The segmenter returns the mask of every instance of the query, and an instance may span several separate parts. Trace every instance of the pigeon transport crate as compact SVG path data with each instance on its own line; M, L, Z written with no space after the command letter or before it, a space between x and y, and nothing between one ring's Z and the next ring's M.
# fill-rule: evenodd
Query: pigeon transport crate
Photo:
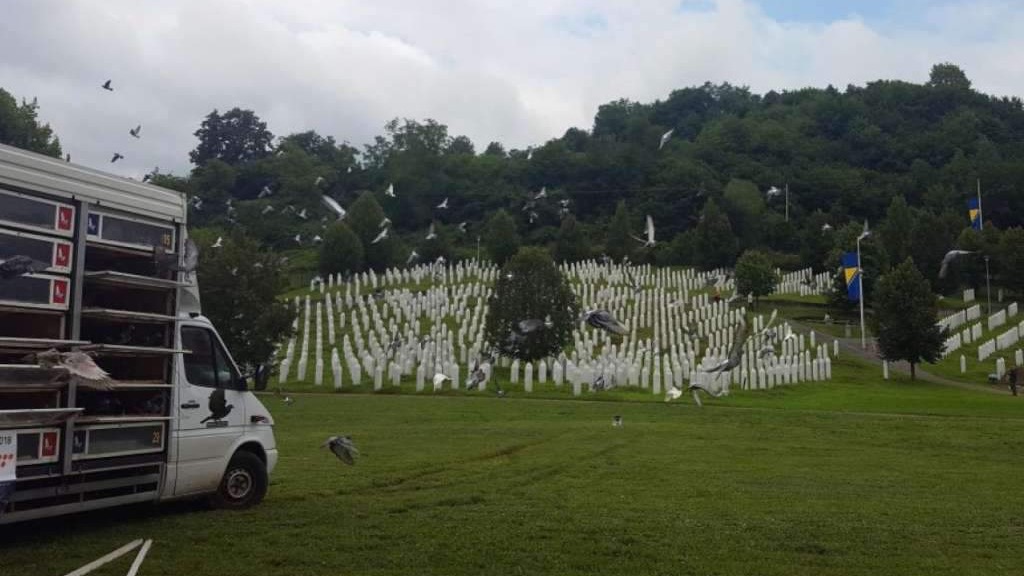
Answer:
M15 466L0 466L0 525L123 504L205 496L226 507L244 507L260 502L277 459L272 417L252 391L210 321L202 315L194 270L199 253L185 231L189 206L183 193L82 167L0 144L0 459Z
M46 268L0 282L0 430L17 432L16 488L9 502L0 504L0 524L67 511L86 510L116 503L156 500L165 479L175 357L174 334L180 283L176 277L162 277L154 265L154 248L159 245L167 254L179 254L186 202L179 193L148 186L5 147L0 149L0 261L16 255L28 256ZM30 355L53 348L63 352L78 349L88 351L98 365L117 382L108 390L86 390L61 377L63 370L39 368Z

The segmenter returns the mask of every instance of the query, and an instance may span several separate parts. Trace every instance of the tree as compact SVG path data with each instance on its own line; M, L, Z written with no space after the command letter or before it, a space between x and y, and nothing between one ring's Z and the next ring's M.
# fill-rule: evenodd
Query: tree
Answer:
M747 249L740 257L735 266L736 293L744 295L752 294L757 304L760 297L770 294L774 289L778 280L771 260L762 252Z
M631 232L628 212L624 201L619 201L614 214L609 224L608 233L605 249L605 253L614 260L619 261L632 254L634 240L631 236Z
M502 208L490 219L486 227L485 245L492 259L499 265L504 265L519 249L520 241L513 218Z
M290 334L294 312L277 296L288 288L278 255L260 249L255 241L239 233L225 236L221 249L208 249L220 233L212 230L194 230L192 236L201 251L199 260L198 277L203 311L213 322L236 362L247 371L271 359L275 344Z
M40 124L38 120L38 102L34 99L30 102L24 101L19 105L13 95L0 88L0 143L55 157L60 157L62 153L59 140L54 134L49 124Z
M586 259L589 255L589 251L586 237L574 215L569 214L562 220L557 237L554 254L556 261L563 262L573 262Z
M872 303L874 314L871 322L877 338L881 357L889 361L906 361L910 363L912 380L916 375L916 365L921 362L935 362L941 357L946 333L938 325L936 298L932 292L929 283L914 265L913 260L909 258L880 278L876 287Z
M236 107L223 114L215 110L204 119L195 135L199 140L197 147L190 152L190 161L197 166L201 166L213 159L218 159L230 165L240 165L267 156L271 148L274 136L267 128L266 124L251 110L243 110Z
M886 218L879 228L879 234L885 247L892 261L901 262L911 255L911 245L916 215L902 196L896 196L892 200L886 213Z
M754 183L745 180L731 179L724 189L724 200L729 218L739 232L745 246L758 246L760 228L758 224L762 221L765 210L764 196ZM777 223L773 228L779 228Z
M1024 294L1024 230L1020 227L1015 227L1003 231L997 258L999 269L1006 272L1001 280L1006 287L1020 294Z
M364 255L364 249L361 241L348 225L343 222L337 222L330 225L325 233L319 253L319 269L322 274L328 274L362 271Z
M971 89L971 83L962 69L958 66L954 64L946 62L933 65L930 73L930 77L927 85L934 87L946 87L967 90Z
M502 268L493 293L488 302L488 312L485 324L485 335L488 343L496 348L504 355L528 361L556 355L569 342L579 314L579 304L566 278L556 266L549 253L541 248L526 247L522 249ZM551 327L543 327L524 335L518 333L518 322L529 319L550 320Z
M346 217L346 221L361 243L364 251L364 263L367 267L378 271L382 270L391 264L392 247L390 237L373 245L373 241L381 231L381 224L385 217L385 213L372 192L366 191L350 206Z
M733 232L728 216L721 210L713 199L709 199L705 204L696 228L695 251L697 262L704 271L732 265L738 248L738 242Z

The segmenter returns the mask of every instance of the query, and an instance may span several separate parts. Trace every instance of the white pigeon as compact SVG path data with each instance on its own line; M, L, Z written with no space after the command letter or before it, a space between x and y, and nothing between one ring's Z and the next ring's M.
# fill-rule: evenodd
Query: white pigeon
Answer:
M458 225L458 229L460 233L465 233L466 231L467 222L462 222Z
M336 200L326 195L322 195L321 199L323 204L324 204L332 211L336 214L339 220L345 217L346 212Z
M442 388L444 382L450 380L450 378L442 373L438 372L433 377L433 381L434 391L440 391Z
M379 234L372 240L371 244L376 244L387 238L390 228L383 228Z
M389 197L394 198L396 197L393 183L391 183L388 187L385 192L385 195Z
M382 221L380 222L379 227L380 228L384 228L391 225L392 224L391 220L387 217L384 217Z
M316 186L320 186L325 180L322 176L318 176L315 181L314 184Z
M295 242L299 243L300 244L302 243L301 234L296 234L294 238Z
M264 186L261 190L257 197L257 198L261 199L272 195L273 193L271 189L267 186Z
M534 200L539 200L547 197L546 187L542 187L540 191L534 196Z
M274 211L274 210L273 206L267 204L261 212L262 215L265 215Z
M298 217L304 220L308 219L307 209L303 208L297 215L298 215Z
M437 209L442 209L440 210L448 209L448 197L446 197L441 203L436 206Z
M528 150L528 151L526 159L529 160L531 160L533 155L533 151L532 149Z
M407 257L406 265L409 265L419 257L418 253L414 250L412 250L408 258Z
M646 218L645 229L646 240L639 237L633 236L636 240L642 243L644 247L652 247L656 245L655 236L655 227L651 216L648 214Z
M939 278L945 278L948 272L949 265L956 259L962 256L973 254L973 251L960 250L954 249L946 253L942 259L939 274Z
M772 186L766 191L766 195L769 199L775 197L781 194L782 191L776 186Z
M322 238L318 235L315 235L312 240L312 241L314 244L318 244L322 242Z
M223 245L223 239L222 237L218 237L214 244L211 245L211 248L221 248Z
M425 239L427 240L431 240L437 238L437 235L435 231L435 227L433 223L432 222L429 228Z
M660 137L659 150L661 150L671 137L675 129L671 129L666 132Z
M831 231L833 228L830 224L826 223L822 225L821 230L823 232Z
M349 166L346 171L347 174L351 174L353 170L352 166Z

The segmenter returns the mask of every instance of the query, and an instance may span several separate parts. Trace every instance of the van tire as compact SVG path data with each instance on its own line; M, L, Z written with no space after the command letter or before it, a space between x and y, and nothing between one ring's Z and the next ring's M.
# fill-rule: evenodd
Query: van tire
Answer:
M267 492L268 484L268 477L266 467L262 460L256 455L247 451L238 451L232 457L216 492L210 498L212 505L217 508L224 509L245 509L261 502Z

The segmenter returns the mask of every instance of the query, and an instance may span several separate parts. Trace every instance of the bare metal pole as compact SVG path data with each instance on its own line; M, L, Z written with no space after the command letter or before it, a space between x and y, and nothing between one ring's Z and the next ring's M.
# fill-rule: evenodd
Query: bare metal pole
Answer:
M985 255L986 273L986 285L987 307L987 314L992 315L991 302L990 274L989 263L990 257Z
M787 223L789 220L789 187L788 182L785 185L785 219Z
M863 235L857 238L857 257L859 301L861 340L862 349L866 349L865 317L864 306L864 291L863 272L861 262L861 242Z

